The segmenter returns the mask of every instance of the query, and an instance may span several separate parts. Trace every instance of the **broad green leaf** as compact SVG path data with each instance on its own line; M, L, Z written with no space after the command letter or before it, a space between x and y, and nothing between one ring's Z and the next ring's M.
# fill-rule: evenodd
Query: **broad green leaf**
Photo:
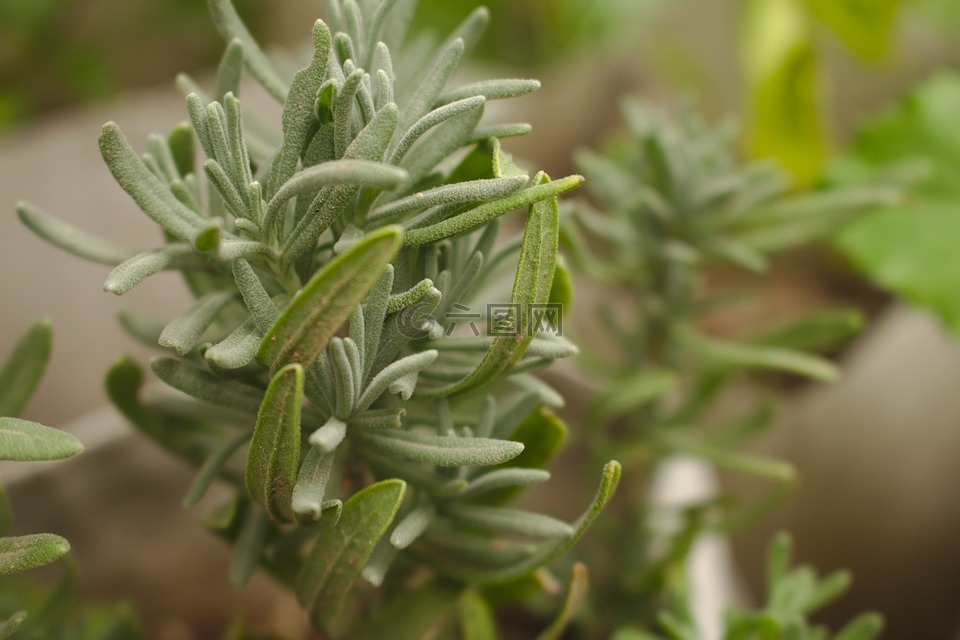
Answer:
M868 60L879 60L887 53L898 15L904 0L802 0L808 9L835 32L845 44L859 56Z
M0 576L24 571L45 565L58 560L70 550L70 545L64 538L51 534L32 534L23 536L0 538Z
M559 211L556 196L558 192L546 194L545 200L533 200L525 228L521 253L514 282L511 303L521 310L520 317L516 319L515 330L506 335L497 335L493 343L477 367L471 373L461 380L438 390L431 390L430 395L448 396L475 389L489 382L518 362L533 337L532 324L529 311L533 305L548 303L554 275L559 237ZM545 174L541 173L535 178L533 187L504 200L509 200L553 185ZM579 186L581 178L575 176L564 180ZM497 204L483 205L473 211Z
M553 305L559 305L562 319L571 310L573 298L573 285L571 273L566 261L562 255L558 255L553 280L549 297L549 303Z
M244 61L251 74L263 87L267 92L281 103L286 100L288 92L287 85L277 73L246 27L241 20L230 0L208 0L208 5L214 21L219 31L228 41L239 40L243 46L244 52Z
M441 436L435 434L386 429L358 431L355 435L357 440L365 446L396 456L419 462L427 462L445 467L470 466L488 466L502 463L517 457L523 450L524 445L518 442L480 438L466 438L455 436Z
M551 626L539 636L538 640L559 640L571 621L577 614L585 601L589 584L587 568L583 563L576 563L573 567L569 586L562 610Z
M22 411L38 385L49 360L52 342L52 328L48 319L41 319L28 329L23 336L18 339L6 361L0 368L0 416L16 416Z
M467 590L458 601L458 609L460 625L463 640L496 640L499 636L491 607L480 591L472 590Z
M341 518L336 526L322 529L302 569L296 589L298 600L302 606L309 609L313 618L321 628L329 630L343 606L351 589L379 540L383 536L399 509L405 489L405 483L400 480L387 480L365 488L353 496L344 504Z
M826 154L825 132L822 115L820 66L814 50L809 21L799 0L749 0L743 14L743 34L740 54L747 87L750 110L747 144L751 154L758 157L773 157L779 160L801 186L808 186L818 177Z
M137 251L101 238L61 221L48 213L26 202L18 202L17 213L23 224L43 239L57 247L83 259L111 266L115 266L135 256Z
M525 416L509 437L511 441L522 443L524 450L508 464L501 465L502 473L518 468L527 470L542 469L558 454L566 440L568 429L562 420L545 407L536 407ZM488 492L479 498L481 502L492 504L500 504L508 501L519 493L519 486L510 486ZM480 484L483 476L474 481ZM520 408L527 406L525 402Z
M0 460L29 461L59 460L79 454L85 448L78 440L68 433L33 422L11 417L0 417Z
M273 378L263 398L252 439L246 466L246 486L254 500L264 508L272 518L280 522L289 522L293 517L291 503L300 457L300 416L304 382L304 371L300 364L291 364L280 370Z
M117 182L134 200L140 208L164 230L180 240L189 241L197 230L205 226L205 221L179 201L146 166L143 161L132 148L117 125L111 121L104 125L100 140L100 148L103 158Z
M339 328L349 317L379 279L384 269L399 249L403 233L398 227L388 226L367 235L358 243L335 258L319 271L293 299L264 337L257 359L261 364L277 368L295 362L307 366L313 363Z

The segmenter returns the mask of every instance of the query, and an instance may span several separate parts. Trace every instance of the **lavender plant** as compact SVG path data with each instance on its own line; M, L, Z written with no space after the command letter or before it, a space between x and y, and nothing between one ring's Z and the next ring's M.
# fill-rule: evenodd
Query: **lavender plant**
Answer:
M141 367L124 357L109 371L106 384L111 400L140 431L200 469L184 503L194 506L218 478L235 487L235 496L212 515L208 526L235 545L230 582L243 586L259 565L292 590L314 624L331 635L410 638L459 626L476 639L496 635L489 596L496 586L527 584L574 544L595 519L618 483L619 464L604 464L600 490L581 518L572 524L505 505L520 488L549 479L544 468L564 437L565 427L548 409L563 399L531 373L577 351L570 342L539 330L533 309L551 302L559 231L558 196L582 184L580 175L552 181L543 171L530 178L501 147L500 139L528 132L526 124L486 124L482 119L486 101L524 96L540 85L531 79L502 79L446 88L461 59L474 46L489 18L484 8L473 12L446 40L403 42L415 1L327 1L327 18L313 27L314 56L290 79L271 64L227 0L209 0L212 16L228 42L212 93L183 76L189 122L148 140L146 154L137 154L114 122L103 126L101 155L120 186L163 231L164 246L140 252L80 231L23 202L17 209L22 221L45 240L86 259L112 266L103 289L121 296L160 270L180 270L197 301L169 323L123 314L120 322L135 338L168 351L150 362L154 374L180 394L144 395ZM279 131L240 106L240 80L245 69L283 108ZM486 335L446 336L451 312L485 308L490 302L506 302L504 315L475 314ZM497 248L498 217L518 209L528 209L523 236ZM509 300L492 297L512 261L517 264ZM545 636L558 637L569 614L568 608ZM381 590L354 590L360 576ZM206 160L195 162L196 143Z
M787 462L757 456L744 450L751 438L773 422L775 403L766 398L737 418L719 423L711 416L732 381L773 371L828 382L840 375L835 365L819 354L840 347L863 324L859 313L848 309L816 313L733 340L712 338L701 326L704 315L731 301L704 291L705 269L722 265L753 274L765 274L771 255L809 245L871 207L895 199L897 194L873 187L792 195L779 169L767 163L739 164L729 146L729 131L708 129L688 109L673 117L632 100L622 110L630 136L604 154L584 150L576 160L588 179L590 198L571 205L563 232L570 257L585 275L618 291L619 308L603 303L596 319L612 339L613 350L585 354L584 361L598 389L588 417L592 449L601 455L616 450L632 479L621 519L596 563L618 569L600 572L605 581L595 586L610 615L597 622L606 631L618 624L660 628L672 639L700 637L686 604L688 588L683 567L695 539L705 532L732 533L755 521L790 494L797 477ZM769 608L758 614L730 614L725 638L822 638L827 633L807 623L806 615L844 590L850 579L834 576L821 585L808 569L786 575L785 541L775 542ZM667 530L659 527L643 492L661 462L674 455L695 456L718 468L759 477L771 484L768 491L754 501L728 496L687 507ZM873 638L880 630L876 616L856 622L836 638ZM648 634L624 630L622 638L654 638Z
M32 326L17 342L7 360L0 369L0 460L13 461L32 461L59 460L79 454L83 449L82 444L74 437L62 431L33 422L13 417L20 413L38 385L48 362L51 349L52 334L49 322L42 320ZM11 505L4 490L0 485L0 577L21 572L51 563L63 557L70 549L68 541L58 535L46 533L11 536L12 522ZM0 624L0 640L8 638L22 625L27 616L25 611L17 611Z

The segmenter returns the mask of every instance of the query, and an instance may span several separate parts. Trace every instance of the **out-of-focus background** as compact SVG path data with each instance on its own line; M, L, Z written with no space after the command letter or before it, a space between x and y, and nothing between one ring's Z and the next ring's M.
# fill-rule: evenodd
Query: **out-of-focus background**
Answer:
M545 87L536 95L504 106L513 118L534 123L533 134L507 143L511 151L553 174L567 173L574 148L598 144L618 131L617 102L629 94L670 105L690 95L709 120L735 119L745 157L775 156L802 187L851 182L888 172L892 182L910 174L911 195L901 208L871 216L842 231L828 248L789 259L759 289L762 314L774 315L831 304L862 305L872 324L842 357L849 376L833 388L800 388L790 395L780 430L761 446L798 464L804 484L793 500L758 529L736 540L737 564L747 583L757 587L764 544L773 530L786 526L798 536L799 557L825 570L846 565L858 576L852 594L826 615L840 617L864 608L877 608L889 616L888 639L948 639L960 630L960 506L955 498L960 484L960 269L960 4L953 0L492 0L493 24L471 64L512 76L538 77ZM37 316L50 316L56 331L51 369L24 417L63 427L105 405L102 374L121 353L148 354L117 330L116 313L123 309L170 319L189 297L174 273L153 279L121 300L99 291L107 270L60 253L23 230L13 212L17 199L29 200L78 226L135 246L148 247L157 230L114 183L100 160L96 140L103 121L116 119L135 145L153 131L166 131L186 116L173 77L183 70L204 83L223 49L202 0L0 0L0 355ZM261 43L296 64L321 2L237 0L237 7ZM446 33L479 1L422 0L418 18ZM100 592L124 595L121 585Z

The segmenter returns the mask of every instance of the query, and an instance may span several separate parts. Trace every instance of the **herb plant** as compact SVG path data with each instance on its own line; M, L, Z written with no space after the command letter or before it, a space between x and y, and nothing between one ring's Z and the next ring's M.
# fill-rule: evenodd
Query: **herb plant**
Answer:
M534 80L504 79L445 88L462 57L474 46L489 18L483 8L474 12L440 44L422 39L400 46L416 2L405 0L327 2L329 26L319 19L313 27L314 58L289 80L270 63L227 0L210 0L211 15L228 42L212 94L182 76L190 122L149 138L145 155L136 153L116 124L106 123L99 141L103 159L120 186L163 231L164 246L139 252L75 229L24 202L17 210L23 222L41 237L83 258L113 266L103 289L121 296L160 270L180 270L197 301L169 323L124 314L120 322L135 338L168 351L150 362L153 373L181 395L142 396L143 373L135 361L120 359L105 382L112 401L141 432L200 469L184 503L197 504L217 478L235 487L235 496L212 515L209 527L236 545L229 579L241 587L259 565L292 590L314 624L332 636L418 638L429 630L462 627L469 638L495 637L490 602L503 602L506 585L537 585L531 578L573 545L595 519L618 483L619 464L606 463L595 500L575 524L504 505L524 486L549 479L544 467L561 443L566 428L546 407L563 402L556 392L530 374L577 349L559 336L538 332L535 309L551 302L559 231L558 196L582 184L580 175L553 181L541 171L531 179L501 148L500 139L528 132L529 125L482 123L485 102L524 95L540 86ZM240 106L240 79L244 68L283 108L280 132ZM488 335L447 335L453 311L483 310L488 303L507 303L504 315L474 314ZM521 208L528 210L523 237L496 248L499 216ZM510 299L495 298L502 270L517 261ZM558 637L571 611L569 606L544 637ZM353 589L361 575L380 591ZM196 142L206 160L196 163Z
M618 306L603 304L596 320L611 338L612 349L587 353L584 360L598 391L589 413L587 430L593 450L602 456L616 450L630 480L617 527L593 564L604 567L594 585L606 612L588 637L600 637L618 624L662 629L669 638L699 638L686 605L688 590L683 568L689 550L700 533L733 533L757 519L789 494L797 478L791 465L743 451L750 438L773 422L775 404L766 399L737 418L718 424L712 414L731 383L744 376L774 371L825 382L837 378L838 368L819 354L840 347L863 323L858 313L848 310L820 312L731 340L712 337L702 328L704 316L730 301L704 288L705 269L724 266L754 274L766 273L771 255L813 243L870 208L897 197L888 190L867 187L791 195L782 173L768 163L739 164L729 147L729 131L709 129L687 109L674 118L634 101L625 103L623 113L630 136L605 154L585 151L576 160L588 180L590 199L571 204L563 233L570 256L583 274L619 293ZM685 508L664 531L642 493L661 462L673 455L692 455L720 468L759 477L771 484L768 492L753 501L727 496ZM804 622L806 613L838 594L848 581L835 577L820 585L808 570L786 575L784 540L774 542L769 608L760 614L730 614L725 638L827 637ZM872 616L869 623L857 621L837 638L870 638L880 626ZM653 638L624 631L623 638ZM672 614L659 611L665 599Z
M69 434L37 423L13 417L21 412L41 379L50 355L52 334L49 322L42 320L33 325L15 345L12 352L0 370L0 460L15 461L32 461L59 460L76 455L83 450L82 444ZM71 549L68 541L58 535L46 533L11 536L12 514L9 501L4 490L0 486L0 577L49 564L64 556ZM19 611L0 623L0 639L8 638L22 625L27 616L25 612Z

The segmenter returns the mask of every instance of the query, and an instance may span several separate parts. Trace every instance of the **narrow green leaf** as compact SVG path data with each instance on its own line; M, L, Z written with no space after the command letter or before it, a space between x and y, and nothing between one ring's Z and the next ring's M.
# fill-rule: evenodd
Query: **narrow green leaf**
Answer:
M283 107L283 143L271 169L267 195L272 198L284 183L292 177L311 126L313 122L313 103L327 72L327 60L330 54L330 31L321 19L313 24L313 37L314 55L308 66L297 72L290 87L290 94L286 95Z
M27 613L23 611L18 611L2 622L0 622L0 640L7 640L11 638L27 617Z
M250 440L248 432L244 431L227 441L210 455L198 472L183 501L184 507L193 507L202 500L212 484L219 475L224 466L234 453Z
M344 504L341 518L337 526L322 529L302 569L296 590L298 600L302 606L309 608L314 618L322 628L329 630L377 543L386 531L399 509L405 489L405 482L398 480L386 480L366 488L355 494Z
M349 317L379 279L385 266L400 248L402 233L397 227L385 227L366 236L358 243L335 258L316 274L294 298L265 336L257 358L261 364L278 367L295 361L307 366L316 359L334 334Z
M586 598L589 585L587 566L578 562L572 568L570 582L562 610L551 626L539 636L537 640L560 640L567 627L583 605Z
M440 95L444 87L456 68L459 62L464 49L464 41L457 39L450 43L443 52L417 88L412 93L410 99L402 110L398 130L405 132L433 108L434 103Z
M884 624L882 616L874 613L867 613L859 616L846 625L834 638L834 640L872 640L878 637L883 628Z
M677 377L673 372L662 370L649 370L636 372L615 381L597 397L589 412L590 420L596 423L602 423L638 410L674 389L678 383Z
M458 602L458 608L461 632L463 640L496 640L499 636L491 607L480 591L472 590L466 591Z
M270 530L270 521L266 513L258 509L249 509L245 519L235 540L229 571L230 582L233 587L239 589L248 583L259 563L263 553L267 537Z
M401 184L407 177L406 171L389 165L371 161L346 159L326 162L305 169L297 173L280 187L268 204L267 211L262 227L265 233L274 228L279 215L288 202L295 197L317 192L321 188L336 185L355 185L382 188L392 188Z
M343 215L359 190L359 185L338 185L322 190L306 210L303 216L285 242L283 248L284 264L293 264L304 255L314 250L317 241L321 235L339 216ZM396 128L398 115L397 106L391 103L379 111L371 122L364 127L344 152L343 159L354 159L380 162Z
M404 549L414 542L426 529L434 518L436 512L431 502L425 500L404 516L391 533L389 543L397 549Z
M334 458L334 453L327 453L316 447L311 447L308 451L298 474L292 495L292 509L301 522L315 522L319 520L322 514L326 487L332 473Z
M268 60L241 20L230 0L207 0L215 24L222 35L229 41L238 40L242 43L244 51L244 61L251 74L263 87L269 94L282 103L287 98L288 90L286 83L281 79Z
M18 339L6 361L0 368L0 416L16 416L21 412L37 387L49 361L52 343L52 328L49 320L41 319L33 325Z
M525 228L520 258L517 269L511 303L521 310L520 318L516 318L515 330L505 335L498 335L478 366L469 374L459 381L429 394L445 396L460 393L480 387L511 367L521 358L525 349L532 339L530 311L532 305L548 303L554 274L559 236L559 211L555 192L547 192L545 201L531 200L528 204L532 204ZM498 202L504 203L561 182L551 183L545 173L540 173L534 181L533 187ZM467 215L485 208L497 206L496 202L478 208L461 215ZM579 185L580 177L566 178L571 185ZM426 229L407 232L430 231ZM405 242L409 242L409 236L405 236Z
M208 294L199 299L189 308L166 326L159 338L159 343L162 347L173 349L180 355L186 355L197 345L204 332L211 326L219 313L231 302L235 299L235 293L231 291L221 291Z
M234 278L246 305L258 328L261 332L266 333L277 321L280 315L276 306L265 289L258 276L246 260L240 259L233 263Z
M392 430L366 430L355 433L357 440L367 446L394 455L420 462L426 462L445 467L470 466L487 466L499 464L517 457L523 450L523 444L516 442L479 438L465 438L454 436L443 436L426 433Z
M432 243L446 238L458 236L478 228L511 211L534 204L540 204L544 207L550 207L550 201L557 196L580 186L584 180L579 176L571 176L554 182L542 183L514 194L506 198L478 206L444 221L423 228L407 230L403 243L408 246L414 246Z
M132 148L117 125L111 121L104 125L99 142L102 157L119 185L130 195L140 208L163 229L179 240L190 241L197 229L205 226L203 219L180 202L173 195L146 166L143 161Z
M257 329L254 319L250 317L220 342L207 348L203 353L205 359L220 369L231 370L243 368L254 361L262 339Z
M793 373L819 381L828 382L836 381L840 374L836 365L820 357L793 350L717 341L699 335L692 329L679 336L696 354L707 360L729 367L772 369Z
M65 432L33 422L11 417L0 417L0 460L29 461L59 460L76 455L84 450L83 445L73 436Z
M510 534L532 539L549 539L566 537L573 533L574 528L562 521L549 516L517 509L469 504L451 504L443 509L444 515L469 526L497 533Z
M429 130L449 120L466 112L476 111L483 107L485 100L481 95L452 103L431 111L422 117L407 130L394 147L390 157L390 164L397 165L402 161L412 146Z
M465 488L458 494L459 498L472 497L500 489L509 488L516 488L547 481L550 477L549 472L541 469L515 467L517 459L513 459L509 468L497 469L484 474L468 482ZM526 450L519 455L523 456Z
M401 393L405 401L410 398L411 393L406 393L404 387L394 388L403 380L412 376L416 380L416 374L427 367L435 361L438 355L437 350L428 350L412 354L392 363L375 375L357 401L355 407L357 411L366 409L372 404L387 390L393 393Z
M475 83L464 85L444 94L439 98L434 106L439 107L460 100L477 96L482 96L487 100L496 100L520 97L538 90L541 86L540 81L529 79L494 79L481 81Z
M62 537L51 534L32 534L23 536L0 538L0 576L24 571L45 565L57 560L66 554L70 549L69 543Z
M234 409L255 415L259 413L263 391L257 387L234 380L225 380L205 369L175 359L163 357L156 357L151 360L151 367L155 374L168 385L186 394L203 401Z
M526 185L528 177L523 175L506 178L499 178L444 185L397 200L374 211L368 217L368 221L373 222L390 219L414 211L423 210L435 206L485 202L502 198L512 194Z
M333 452L345 438L348 424L332 416L326 423L309 436L309 441L310 445L317 448L325 453Z
M118 295L124 295L148 277L173 266L180 260L191 256L195 253L192 245L175 243L158 249L141 253L123 262L112 270L103 286L103 290Z
M483 115L483 103L478 104L448 118L423 137L411 152L407 154L401 164L409 172L408 186L413 187L426 178L445 160L466 144Z
M238 97L240 93L240 86L244 64L244 51L243 42L238 38L232 38L228 43L221 58L217 74L216 99L222 101L229 92Z
M280 522L289 522L292 518L291 502L300 458L300 419L304 380L304 371L300 364L292 364L280 370L273 378L263 398L251 443L246 466L246 486L254 500L263 507L272 518Z
M136 255L136 251L88 233L59 220L46 212L26 202L18 202L17 213L22 223L43 239L57 247L80 258L107 265L115 266Z
M462 569L451 564L439 568L446 574L467 580L479 585L509 582L524 576L553 561L573 546L596 519L613 494L619 481L621 470L620 464L614 460L604 466L603 475L599 489L589 508L574 525L571 534L555 542L548 542L541 545L536 552L520 562L501 568L488 570Z

